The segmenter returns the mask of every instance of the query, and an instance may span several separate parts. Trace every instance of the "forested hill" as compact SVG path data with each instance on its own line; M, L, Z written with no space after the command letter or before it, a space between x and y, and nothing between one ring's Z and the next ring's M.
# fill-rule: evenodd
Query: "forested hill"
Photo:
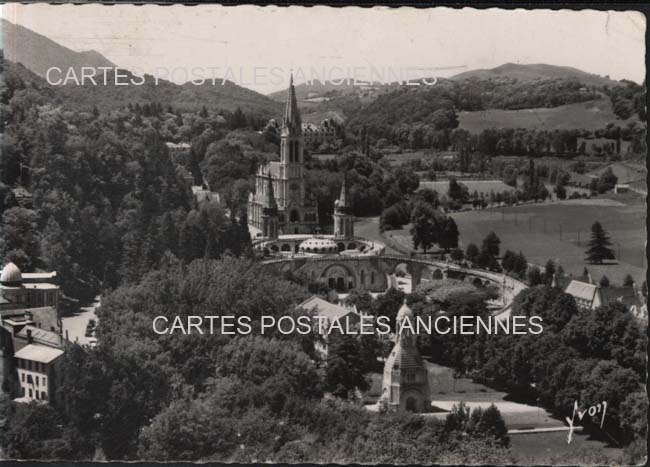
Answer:
M282 104L274 101L263 95L228 81L216 80L214 85L209 80L200 85L189 83L180 85L161 79L156 83L155 79L149 75L145 75L145 83L141 85L133 84L125 86L114 86L109 77L109 85L74 85L57 86L58 93L62 98L62 104L67 107L72 107L78 110L91 109L95 106L101 109L109 110L123 107L129 104L140 104L156 102L171 106L182 111L199 111L204 105L207 109L233 111L239 108L248 113L254 113L267 118L280 116L282 111ZM139 78L133 78L137 82Z
M457 81L468 79L481 79L483 80L505 78L510 79L515 79L521 82L552 79L574 79L588 86L612 86L617 84L617 82L608 78L586 72L572 67L551 65L547 64L523 64L507 63L491 69L480 69L467 71L453 76L451 79Z
M57 43L48 38L29 29L12 23L4 19L0 19L1 41L5 59L22 64L27 68L41 77L45 77L47 70L54 66L64 69L73 68L79 72L82 66L90 67L115 67L112 62L96 51L88 51L76 52Z
M566 106L609 100L611 110L607 115L599 114L599 121L606 120L606 124L625 125L625 121L636 115L641 121L645 119L643 86L627 80L617 81L570 67L541 64L524 65L508 63L492 69L467 71L447 79L440 79L432 86L422 84L418 86L395 85L383 86L358 86L353 89L342 87L338 89L326 86L297 86L301 89L302 103L317 115L334 112L343 117L352 131L367 127L371 137L379 138L383 135L400 132L415 125L427 126L426 131L438 131L455 127L453 119L441 119L441 115L451 117L450 110L457 114L490 111L514 111L534 109L558 109L559 115ZM593 112L583 112L576 121L576 129L583 128L581 120L593 118ZM515 120L511 128L518 128Z
M137 104L163 103L180 111L197 112L204 106L211 110L227 111L232 112L239 108L248 114L254 114L264 119L281 115L282 105L260 94L227 81L222 84L218 80L215 85L208 83L201 85L186 84L180 85L160 79L156 85L153 77L146 75L144 84L121 86L99 84L54 86L22 65L4 60L4 79L12 79L12 76L19 77L31 87L39 89L51 104L75 111L91 111L95 108L104 111L114 110ZM137 79L124 69L119 72L126 73L127 79ZM107 82L111 83L113 74L109 72Z
M202 85L187 83L180 85L162 79L156 84L153 77L147 75L144 85L132 84L124 86L115 86L113 76L109 72L106 86L100 78L97 85L88 82L84 85L70 84L63 86L50 86L54 91L59 105L74 110L91 110L95 107L101 110L112 110L124 107L130 104L162 103L183 111L198 111L204 106L213 110L233 111L239 108L248 113L256 113L263 117L276 117L281 115L283 105L259 93L237 85L230 81L215 80L215 85L208 81ZM81 66L94 67L113 67L117 66L96 51L76 52L28 29L2 19L0 25L4 58L8 62L21 65L38 76L29 77L29 81L46 88L50 85L43 78L48 68L55 66L63 70L74 69L79 78ZM126 70L120 71L129 75L127 82L133 76ZM56 73L53 78L61 78ZM136 77L135 82L141 81Z
M551 108L554 121L548 122L550 128L576 129L590 129L595 126L592 121L597 117L599 124L625 127L632 121L645 121L645 94L642 86L630 81L617 82L613 85L595 85L586 83L575 77L540 78L533 80L525 80L514 77L484 78L479 75L462 79L441 80L434 86L402 86L397 90L379 95L370 103L343 97L327 103L331 106L338 105L346 117L348 129L356 133L366 129L371 141L384 137L390 142L398 141L403 144L405 136L418 127L420 132L430 135L427 147L446 147L449 135L442 134L459 127L475 133L473 127L465 128L464 123L473 113L483 113L481 128L504 127L490 121L490 112L520 112L528 113ZM535 129L535 125L530 126L515 117L505 127L514 129L518 128ZM580 104L587 110L565 118L563 113ZM567 127L559 123L568 119L573 126ZM418 148L417 136L409 147ZM608 105L586 105L605 101ZM462 114L464 119L456 118Z

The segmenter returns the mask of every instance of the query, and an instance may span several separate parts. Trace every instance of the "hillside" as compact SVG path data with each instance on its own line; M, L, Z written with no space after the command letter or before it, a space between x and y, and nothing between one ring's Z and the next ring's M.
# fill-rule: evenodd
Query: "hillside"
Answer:
M617 82L607 78L585 72L581 70L571 67L542 64L521 64L507 63L492 69L486 69L472 70L455 75L451 79L458 81L469 79L479 79L484 80L502 78L516 79L520 81L529 81L555 79L576 79L586 85L595 86L609 86L616 85Z
M88 85L82 86L70 85L55 87L65 106L78 109L90 109L94 106L105 109L113 109L136 103L159 102L183 111L193 111L201 109L204 105L210 109L221 109L231 111L240 108L246 112L257 113L269 118L281 115L282 105L256 92L227 81L223 82L217 80L214 86L210 81L200 85L189 83L179 85L162 79L156 84L153 76L145 75L145 84L139 85L115 86L109 77L108 85Z
M1 41L5 59L17 63L21 63L28 69L40 76L45 77L47 70L54 66L64 69L73 68L78 72L82 66L93 67L114 67L115 65L97 51L88 51L76 52L24 27L12 23L4 19L0 19Z
M200 86L189 83L180 85L161 79L156 86L153 76L146 76L146 82L142 85L115 86L110 72L107 86L100 81L96 87L90 83L83 85L70 84L62 86L49 86L44 79L37 84L42 87L50 87L56 97L56 102L68 108L79 110L90 110L94 107L109 110L136 103L159 102L177 109L191 111L198 110L204 105L209 108L233 111L238 108L267 117L276 117L282 114L282 105L259 93L237 85L233 82L217 80L214 86L210 81ZM77 71L83 66L92 67L117 67L97 51L76 52L26 28L1 19L1 26L4 57L8 65L20 63L28 70L43 78L49 67L56 66L62 69L73 68ZM15 71L20 74L25 74L18 66ZM30 77L29 81L38 81Z
M635 116L627 120L619 120L613 111L611 102L607 97L596 100L570 104L552 108L540 108L516 110L510 110L492 109L488 110L459 112L459 127L467 130L471 133L478 133L489 128L518 128L542 130L569 129L576 129L595 130L604 128L610 123L615 123L620 126L625 126L629 122L639 120Z

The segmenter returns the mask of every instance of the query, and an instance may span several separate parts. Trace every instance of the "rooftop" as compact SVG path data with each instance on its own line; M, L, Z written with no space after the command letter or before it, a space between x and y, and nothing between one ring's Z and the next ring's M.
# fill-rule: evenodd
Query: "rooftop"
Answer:
M16 352L14 356L17 358L34 361L42 363L50 363L59 357L64 354L63 350L46 346L35 344L30 344Z
M324 316L332 320L337 319L339 320L346 315L350 313L358 314L355 308L346 308L342 306L328 302L320 297L314 296L297 306L301 308L312 311L319 316Z
M577 298L591 302L594 298L597 292L598 288L596 285L575 280L572 280L566 288L565 293L569 294Z
M32 280L39 281L37 280L43 281L56 279L57 275L56 270L51 272L46 272L26 273L22 273L23 281L28 281Z
M634 305L639 306L643 304L633 286L625 287L616 287L610 286L608 287L600 288L601 296L603 300L603 304L606 305L619 302L629 307Z
M22 338L27 339L27 332L31 331L32 336L33 340L38 342L47 346L53 346L57 347L61 345L61 337L56 332L48 331L32 325L27 325L19 331L17 335Z

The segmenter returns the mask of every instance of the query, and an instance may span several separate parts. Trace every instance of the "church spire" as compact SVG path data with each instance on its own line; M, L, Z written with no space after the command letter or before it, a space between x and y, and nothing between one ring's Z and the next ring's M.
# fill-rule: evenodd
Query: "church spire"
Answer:
M344 211L347 209L351 208L350 201L350 197L348 192L347 183L347 177L348 176L344 175L343 183L342 184L340 193L337 206L340 209Z
M286 104L284 122L284 126L296 132L301 132L301 118L299 113L293 80L293 75L291 74L287 100Z
M347 178L345 175L344 178L339 197L335 202L335 207L333 216L334 220L334 233L335 237L352 238L354 237L354 219L350 196L349 195L347 187Z

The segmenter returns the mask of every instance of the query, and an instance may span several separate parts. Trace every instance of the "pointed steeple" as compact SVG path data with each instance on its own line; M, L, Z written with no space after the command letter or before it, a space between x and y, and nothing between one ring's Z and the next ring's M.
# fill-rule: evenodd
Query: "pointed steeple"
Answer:
M272 178L269 171L267 174L267 189L264 194L263 201L263 208L266 210L270 209L271 210L277 210L278 206L277 207L277 202L274 196L274 192Z
M351 200L347 187L347 177L344 176L344 178L339 197L335 202L334 217L334 233L335 237L339 237L350 238L354 237L354 219Z
M340 195L338 201L339 201L338 206L340 208L347 208L351 207L349 203L350 203L350 199L347 187L347 177L348 176L344 175L343 183L342 183Z
M284 121L283 122L283 126L286 127L295 132L301 132L301 118L299 113L293 80L293 75L291 74L289 90L288 91L288 96L286 104Z
M337 211L346 214L350 214L352 209L351 200L347 184L347 176L344 175L344 177L339 197L336 201L335 207L335 211Z

